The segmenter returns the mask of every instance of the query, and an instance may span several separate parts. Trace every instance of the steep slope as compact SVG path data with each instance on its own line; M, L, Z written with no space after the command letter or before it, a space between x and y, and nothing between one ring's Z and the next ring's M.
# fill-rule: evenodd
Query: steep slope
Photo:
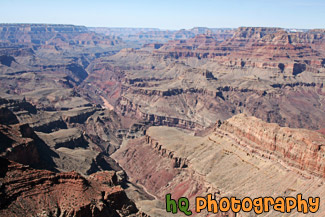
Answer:
M275 124L266 123L256 118L243 115L237 115L214 128L203 137L195 136L175 128L163 127L152 127L148 129L144 138L133 140L112 155L126 171L131 181L140 183L160 200L164 200L165 195L170 192L175 199L182 196L189 197L193 209L195 196L204 196L209 192L218 198L235 196L240 199L248 196L252 198L271 196L275 197L282 196L295 196L301 192L305 199L309 196L315 197L324 195L324 154L325 136L313 131L298 129L282 128ZM312 216L324 216L324 201L321 201L320 210ZM148 203L143 202L136 202L142 205L141 209L150 210ZM255 216L254 212L250 213L241 212L238 216ZM273 216L277 214L273 212L265 213L260 216ZM305 216L295 212L284 216ZM200 215L205 216L202 212Z

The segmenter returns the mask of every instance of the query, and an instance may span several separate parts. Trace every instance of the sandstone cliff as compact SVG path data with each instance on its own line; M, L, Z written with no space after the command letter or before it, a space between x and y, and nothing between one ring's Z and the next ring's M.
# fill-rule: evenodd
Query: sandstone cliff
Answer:
M252 117L248 117L242 114L235 116L230 119L225 121L217 131L221 133L222 135L227 134L234 137L236 141L243 146L251 148L254 153L259 153L264 157L282 161L289 166L295 167L310 174L324 178L325 178L325 136L317 132L301 129L293 129L280 127L276 124L265 123L259 119Z
M170 193L176 198L183 196L189 197L193 206L195 196L203 196L210 192L218 198L226 196L235 196L240 198L248 196L252 197L269 196L295 196L300 192L306 197L310 196L314 197L324 195L324 135L316 132L299 129L282 128L275 124L266 123L256 118L243 115L237 115L207 131L203 137L195 136L171 127L152 127L148 129L144 138L133 140L113 154L113 158L125 169L131 181L140 183L146 188L148 192L156 196L158 200L164 200L165 194ZM142 210L149 210L149 202L137 201ZM321 202L320 209L314 216L324 216L323 202ZM240 212L239 216L254 216L254 214ZM295 212L283 216L305 216ZM276 215L275 212L262 214L261 216Z

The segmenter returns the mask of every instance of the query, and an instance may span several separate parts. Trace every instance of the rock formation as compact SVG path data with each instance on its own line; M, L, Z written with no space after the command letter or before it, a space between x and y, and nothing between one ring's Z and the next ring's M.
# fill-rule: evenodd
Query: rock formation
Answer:
M0 216L130 216L135 215L170 216L165 210L164 198L167 193L171 193L173 198L188 196L193 212L195 197L212 193L216 198L227 197L295 196L300 192L304 196L323 197L325 172L324 154L325 104L324 78L325 68L325 52L324 30L319 29L296 32L279 28L243 27L236 29L211 29L199 27L187 30L169 31L154 29L87 28L82 26L34 24L0 24L0 200ZM320 208L315 216L325 216L322 199ZM237 216L254 216L254 213L241 213ZM273 216L279 213L271 212L261 216ZM217 216L236 216L230 212ZM289 216L302 216L296 211ZM207 211L196 216L208 216ZM134 200L141 214L130 199Z
M112 56L101 58L93 62L89 72L90 76L83 82L83 87L89 87L92 93L97 93L93 101L103 104L105 99L120 115L145 120L149 117L159 117L164 120L172 119L181 122L193 123L190 128L195 129L194 125L207 127L218 120L225 120L236 114L245 113L258 117L267 122L275 122L283 126L299 128L318 129L324 128L323 124L324 110L323 104L324 92L324 55L322 48L324 41L324 32L320 30L312 30L305 32L293 32L278 28L238 28L232 37L219 41L209 34L200 34L191 39L170 41L162 45L145 46L141 49L124 49ZM169 121L165 121L165 125L171 125ZM164 124L161 120L158 124Z
M130 201L121 187L116 184L116 176L114 172L108 172L96 173L88 177L87 179L75 172L55 173L44 170L36 170L24 165L13 162L3 158L0 158L1 163L0 174L1 191L0 196L1 200L0 209L1 216L96 216L143 216L137 209L134 203Z
M164 200L164 196L169 192L176 198L183 196L188 197L193 206L195 196L203 196L210 192L218 198L235 196L239 198L248 196L252 198L264 196L295 196L301 192L305 197L313 195L315 197L324 194L324 148L325 136L317 132L300 129L281 128L276 124L270 124L253 117L242 115L237 115L219 125L219 123L203 137L191 135L171 127L152 127L147 130L145 137L133 140L113 154L113 158L124 168L132 181L140 183L152 194L156 196L158 200ZM141 209L150 210L147 203L141 202L136 202L142 205ZM322 216L324 212L321 201L320 209L315 216ZM303 214L295 212L284 216L303 216ZM239 216L250 216L254 214L240 212ZM271 215L276 215L273 211ZM200 215L205 216L202 212Z
M285 162L289 166L295 167L303 171L319 177L325 178L325 160L324 156L325 152L325 136L317 132L303 129L295 129L279 127L277 124L267 123L253 117L247 117L242 114L233 117L225 122L217 131L223 134L227 134L234 135L235 140L240 144L250 147L257 154L260 150L262 157L278 159Z
M0 135L2 143L1 146L1 156L9 159L23 164L36 165L40 163L40 158L36 143L33 138L37 136L30 127L26 124L15 124L10 126L0 124Z

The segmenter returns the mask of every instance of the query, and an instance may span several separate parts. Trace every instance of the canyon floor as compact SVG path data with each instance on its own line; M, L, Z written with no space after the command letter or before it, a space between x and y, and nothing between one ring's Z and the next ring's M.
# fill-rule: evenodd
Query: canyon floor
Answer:
M187 30L168 31L156 29L116 28L88 28L83 26L30 24L0 24L0 205L0 216L176 216L165 211L165 195L171 193L173 198L187 197L190 201L190 208L195 216L211 216L206 210L200 213L194 213L194 198L212 193L216 198L229 197L294 197L300 193L305 197L320 197L320 209L315 213L308 213L307 216L325 217L324 199L325 193L325 29L294 31L289 29L250 27L210 29L199 27ZM284 215L273 210L259 216L306 216L296 211ZM257 216L253 212L219 213L213 216Z

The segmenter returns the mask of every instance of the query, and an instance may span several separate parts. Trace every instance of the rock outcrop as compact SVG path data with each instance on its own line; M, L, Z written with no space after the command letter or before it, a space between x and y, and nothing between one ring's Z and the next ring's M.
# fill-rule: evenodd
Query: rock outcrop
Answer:
M69 171L74 170L82 174L87 175L103 170L120 170L119 166L108 155L118 149L123 138L126 137L126 133L119 135L117 131L122 129L121 121L115 112L102 109L91 106L75 108L59 111L43 111L34 107L26 101L1 99L0 108L0 120L1 130L0 130L2 141L0 155L9 159L38 168L47 169L57 171Z
M137 214L138 210L133 202L129 200L122 188L116 184L116 176L114 172L104 172L92 175L86 179L75 172L55 173L44 170L36 170L24 165L13 162L0 157L0 172L1 191L0 196L1 200L0 209L0 215L5 216L93 216L141 216L141 212Z
M1 140L0 155L1 156L20 163L30 165L38 165L40 162L40 158L39 153L36 142L34 139L37 136L33 131L27 124L23 124L5 125L0 124L0 136Z

